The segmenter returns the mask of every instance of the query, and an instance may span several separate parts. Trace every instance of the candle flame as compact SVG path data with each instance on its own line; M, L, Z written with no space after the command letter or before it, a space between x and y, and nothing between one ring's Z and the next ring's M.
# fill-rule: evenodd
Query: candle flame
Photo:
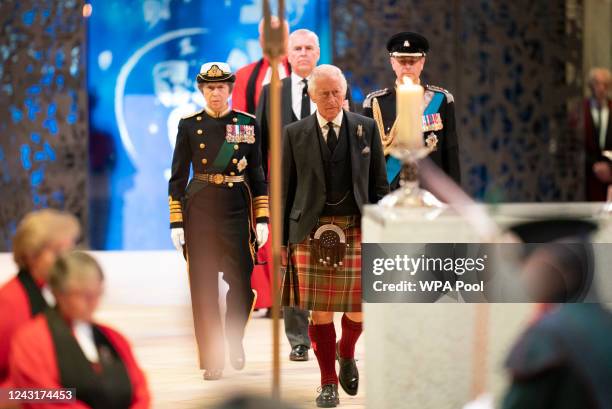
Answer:
M403 84L406 85L412 85L414 84L410 77L408 76L404 76L403 79Z

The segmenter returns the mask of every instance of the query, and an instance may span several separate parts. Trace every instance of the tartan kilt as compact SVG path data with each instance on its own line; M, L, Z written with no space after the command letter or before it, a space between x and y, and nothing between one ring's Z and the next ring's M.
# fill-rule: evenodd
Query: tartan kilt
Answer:
M284 274L282 299L285 306L296 306L304 310L319 311L358 312L362 311L361 262L361 232L359 216L336 216L332 217L321 217L315 227L302 243L290 244L288 258L289 262ZM313 258L313 248L311 239L318 227L325 224L332 223L343 229L348 244L342 266L335 267L322 265Z

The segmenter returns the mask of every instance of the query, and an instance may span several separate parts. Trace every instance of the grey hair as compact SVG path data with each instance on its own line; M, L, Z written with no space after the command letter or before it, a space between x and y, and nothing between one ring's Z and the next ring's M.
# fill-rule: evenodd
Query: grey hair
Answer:
M591 69L590 69L588 77L589 80L589 84L592 85L598 75L601 75L606 83L610 84L612 80L612 75L610 71L608 69L600 67L595 67Z
M308 35L314 38L317 48L320 48L319 38L317 34L310 30L306 29L298 29L294 31L289 35L289 46L290 48L293 39L297 36L304 35Z
M329 64L323 64L316 67L313 71L310 77L308 82L309 92L314 94L316 91L316 83L318 79L322 78L326 78L335 77L341 79L343 93L346 93L347 89L347 82L345 77L341 70L337 67L333 65Z
M62 293L65 289L65 285L67 281L74 277L78 280L94 275L102 281L104 280L104 274L99 264L93 257L86 253L79 251L74 251L58 258L51 270L49 278L49 285L53 292Z

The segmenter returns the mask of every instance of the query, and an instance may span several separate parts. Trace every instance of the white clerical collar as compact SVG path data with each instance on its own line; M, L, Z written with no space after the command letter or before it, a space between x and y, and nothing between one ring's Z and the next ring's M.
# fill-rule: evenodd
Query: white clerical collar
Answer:
M341 127L343 116L343 110L341 109L337 116L331 121L335 126L340 127ZM329 121L321 116L318 110L317 109L316 114L319 126L322 128L326 127Z
M220 113L218 113L212 110L207 107L205 107L205 110L208 115L214 118L219 118L224 116L228 114L230 111L229 105L225 110Z
M99 356L97 348L95 344L92 325L86 321L75 320L72 325L75 337L83 353L87 359L91 362L95 363L99 362Z
M48 285L44 285L40 290L43 297L49 306L53 307L56 303L56 300Z

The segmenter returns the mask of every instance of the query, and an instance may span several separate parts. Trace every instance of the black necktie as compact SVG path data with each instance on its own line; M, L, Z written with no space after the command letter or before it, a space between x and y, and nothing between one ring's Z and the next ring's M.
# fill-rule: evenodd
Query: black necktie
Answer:
M301 110L300 115L300 119L304 119L306 117L310 115L310 99L308 93L308 84L306 79L301 80L304 84L304 86L302 91Z
M328 121L327 125L328 129L327 138L327 145L330 151L333 153L338 143L338 139L334 129L333 123Z

